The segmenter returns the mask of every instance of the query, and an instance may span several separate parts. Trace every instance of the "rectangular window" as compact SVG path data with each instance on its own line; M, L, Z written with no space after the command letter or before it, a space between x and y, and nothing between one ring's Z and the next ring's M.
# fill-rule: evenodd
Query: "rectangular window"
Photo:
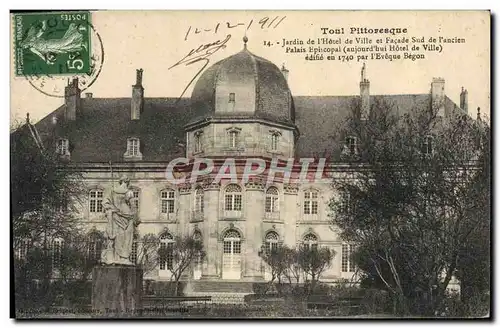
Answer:
M238 145L238 134L240 134L236 131L230 131L229 134L229 144L231 148L236 148Z
M229 103L235 103L235 93L229 93Z
M201 152L202 150L202 136L201 132L199 132L195 134L195 139L194 137L195 145L195 153Z
M271 136L271 149L272 151L276 151L278 150L279 140L279 135L277 133L273 133Z
M60 240L55 240L54 242L53 240L52 255L52 265L53 269L59 269L62 261L62 241Z
M161 194L161 213L174 213L175 209L175 192L172 190L168 191L162 191Z
M159 260L159 269L161 270L165 270L166 268L166 243L162 242L160 244L160 250L159 255L160 253Z
M349 245L349 272L354 272L355 270L354 261L352 259L352 255L354 250L354 246L353 245Z
M229 195L225 195L225 210L228 211L241 211L242 207L242 195L236 194L227 194Z
M277 196L266 196L266 198L265 209L267 213L275 213L279 212L278 205L279 205L278 198Z
M349 192L345 192L342 197L342 207L345 214L351 214L354 212L354 208L353 203L351 199L351 195Z
M349 260L349 253L348 246L347 244L343 244L342 247L342 261L341 266L342 272L348 272Z
M317 201L318 196L317 192L312 191L314 192L306 192L304 195L304 214L318 214L318 199Z
M90 191L90 196L89 211L92 213L98 213L103 212L103 208L102 204L103 198L103 191L99 190L94 190Z
M204 209L204 194L202 189L197 189L195 192L195 212L199 213L203 213Z
M138 190L134 190L133 193L132 204L133 208L137 211L139 210L139 192Z
M21 261L22 261L26 260L27 252L28 254L29 245L29 241L27 240L22 240L19 244L18 248L16 252L16 258Z
M341 268L342 266L342 272L355 272L355 266L354 262L351 257L354 251L354 245L342 244L342 263Z
M173 249L174 243L170 242L167 244L166 263L167 269L172 270L173 268L173 262L174 258L173 253Z
M132 250L130 256L130 260L133 264L137 264L137 260L138 246L138 242L134 240L132 244Z

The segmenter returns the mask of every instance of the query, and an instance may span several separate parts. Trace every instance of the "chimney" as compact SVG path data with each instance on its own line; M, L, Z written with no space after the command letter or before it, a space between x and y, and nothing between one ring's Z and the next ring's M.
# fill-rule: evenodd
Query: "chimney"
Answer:
M361 120L365 120L368 119L370 110L370 94L369 90L370 84L369 80L366 77L366 66L364 62L363 65L361 72L360 90L361 104L360 114Z
M136 84L132 86L132 90L131 111L131 119L136 120L140 119L140 114L142 113L144 104L144 89L142 85L142 79L143 69L136 69Z
M460 95L460 108L466 112L468 112L468 94L467 90L462 87L462 89Z
M76 120L77 113L80 111L80 103L81 91L78 87L78 78L74 78L70 84L69 82L65 89L65 120L72 121Z
M284 64L283 63L281 70L282 73L286 81L287 80L288 82L288 78L289 70L285 68Z
M93 93L89 92L88 92L86 93L85 94L85 98L89 99L93 98Z
M481 121L481 116L480 107L478 107L477 110L477 115L476 119L479 121Z
M445 87L445 80L439 77L432 79L431 88L432 110L434 114L435 112L437 117L444 117L445 115L444 105L445 95L444 89Z

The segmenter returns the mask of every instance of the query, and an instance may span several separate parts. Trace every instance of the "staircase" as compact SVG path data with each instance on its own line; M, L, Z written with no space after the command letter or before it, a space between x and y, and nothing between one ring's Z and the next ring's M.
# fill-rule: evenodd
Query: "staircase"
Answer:
M223 304L244 304L244 295L253 294L253 282L231 281L232 280L215 281L211 281L197 280L195 281L191 281L191 290L185 294L189 296L212 296L212 303Z

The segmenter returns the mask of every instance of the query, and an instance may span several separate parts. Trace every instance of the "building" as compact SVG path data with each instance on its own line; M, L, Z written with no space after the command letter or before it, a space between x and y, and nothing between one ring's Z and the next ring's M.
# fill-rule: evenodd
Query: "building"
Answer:
M372 103L381 99L392 102L400 115L416 107L436 108L439 116L447 116L453 111L467 112L467 91L462 90L460 106L455 105L444 93L445 80L441 78L432 79L430 91L421 94L371 95L365 66L361 69L360 94L351 96L293 96L287 82L288 70L250 52L245 37L242 51L216 63L204 71L197 81L190 98L147 98L142 83L143 70L138 70L131 98L97 98L88 93L82 98L77 79L67 86L63 105L35 125L40 138L56 140L55 149L83 173L88 189L87 199L79 208L78 214L91 230L103 230L106 222L102 210L103 192L124 173L130 178L140 217L139 234L155 233L167 245L175 235L194 234L203 241L207 256L204 262L195 264L188 279L208 281L253 282L266 281L269 273L259 256L260 249L282 243L293 246L302 243L331 247L337 252L333 265L322 277L325 282L351 278L355 269L349 259L351 247L340 240L328 217L328 201L337 195L330 185L312 180L304 183L286 183L279 174L272 184L258 178L241 183L224 180L217 182L212 174L192 183L172 184L165 177L166 165L175 158L211 158L218 169L229 158L235 158L238 172L242 170L245 158L260 158L270 164L274 158L285 162L289 159L328 157L328 177L348 170L343 157L357 152L356 138L337 133L355 101L359 101L363 120L369 116ZM156 280L170 280L168 255L154 271L147 275ZM188 171L177 170L176 176L189 175Z

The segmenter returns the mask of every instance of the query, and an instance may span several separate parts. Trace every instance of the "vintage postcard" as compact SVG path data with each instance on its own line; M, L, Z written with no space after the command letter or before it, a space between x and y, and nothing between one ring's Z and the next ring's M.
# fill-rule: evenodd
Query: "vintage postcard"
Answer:
M49 318L176 318L490 318L490 168L490 46L491 12L485 11L79 11L11 12L11 104L10 161L11 168L12 292L14 299L11 316L18 319Z

